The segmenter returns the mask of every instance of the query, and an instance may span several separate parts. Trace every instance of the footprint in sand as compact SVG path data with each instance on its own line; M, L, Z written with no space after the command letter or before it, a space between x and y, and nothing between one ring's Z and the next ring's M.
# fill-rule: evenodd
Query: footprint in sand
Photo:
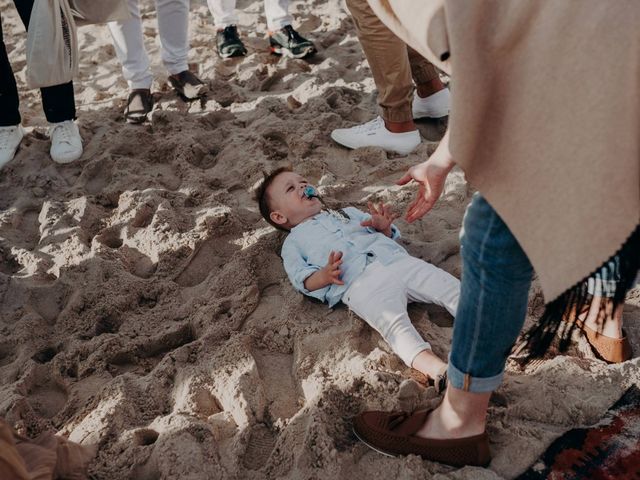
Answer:
M22 266L10 252L9 249L5 249L2 247L0 247L0 273L11 276L18 272L22 267Z
M0 368L10 364L14 361L16 356L15 353L15 345L8 342L3 342L5 343L0 343Z
M34 354L31 358L38 363L45 364L49 362L57 355L60 350L59 347L50 346L46 346Z
M259 470L265 465L276 443L276 435L264 425L259 424L252 427L248 444L243 457L242 463L244 467L250 470Z
M27 397L29 403L35 412L42 417L47 419L51 419L57 415L65 406L67 402L68 396L65 390L52 379L51 378L39 383L30 389Z
M282 420L286 421L295 415L300 410L298 390L292 371L293 367L293 355L254 349L252 355L255 361L266 399L266 407L269 418L273 421ZM243 459L243 465L249 470L258 470L265 465L275 445L277 438L276 433L263 424L257 424L252 427L247 447Z
M133 438L134 443L139 446L146 446L151 445L155 443L159 436L158 432L152 429L147 428L143 428L135 431Z
M123 240L120 235L121 235L120 229L113 228L102 232L97 235L94 240L112 249L116 249L120 248L123 244Z
M21 242L25 249L31 251L37 246L40 240L40 233L39 210L33 209L29 209L14 217L13 225L15 229L21 232Z
M27 301L27 305L45 320L50 325L55 324L60 313L65 307L69 300L71 292L71 287L57 280L54 284L30 289Z
M281 132L275 131L264 133L262 136L264 140L262 148L264 154L267 158L274 159L284 159L288 157L289 148L285 136Z
M199 245L191 256L181 273L176 277L175 282L184 287L191 287L202 283L211 272L216 272L225 265L234 252L240 248L238 245L231 243L233 236L227 237L212 238L203 242Z
M92 195L95 195L101 192L110 183L112 178L113 160L110 156L104 156L84 168L79 179L79 183L84 185L87 192Z
M108 361L109 366L106 368L115 376L130 372L145 375L154 369L162 360L166 354L196 340L196 338L193 328L188 324L184 324L173 330L166 332L151 338L140 338L136 345L131 345L128 349L119 351L112 355Z
M259 375L263 382L263 386L267 401L267 408L272 419L275 420L279 419L286 420L292 417L298 412L300 399L296 382L293 376L293 355L254 349L251 354L255 360Z

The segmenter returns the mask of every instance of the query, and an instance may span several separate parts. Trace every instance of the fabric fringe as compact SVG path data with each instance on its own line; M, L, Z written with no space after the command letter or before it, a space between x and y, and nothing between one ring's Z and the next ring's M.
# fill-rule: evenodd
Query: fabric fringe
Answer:
M618 252L611 257L599 268L586 278L546 305L545 310L537 324L527 331L524 336L524 343L525 363L544 355L558 335L560 352L565 351L569 345L573 330L583 328L574 321L580 313L589 312L593 297L588 291L588 279L594 277L606 279L616 278L616 285L612 297L602 297L599 307L598 316L605 322L619 306L624 303L627 291L631 288L640 268L640 223Z

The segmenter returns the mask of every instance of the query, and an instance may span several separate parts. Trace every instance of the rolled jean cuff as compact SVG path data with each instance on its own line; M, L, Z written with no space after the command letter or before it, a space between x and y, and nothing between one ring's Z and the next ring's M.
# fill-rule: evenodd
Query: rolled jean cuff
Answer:
M384 120L391 122L402 122L413 121L412 105L409 102L406 106L400 107L388 107L380 106L381 111L381 115Z
M412 367L413 362L418 355L422 352L426 350L432 351L432 347L428 342L424 341L424 342L416 346L407 354L404 352L398 352L398 354L404 362L408 367Z
M492 377L474 377L461 371L454 366L450 360L447 373L448 377L448 383L453 387L465 391L475 393L485 393L495 391L500 385L504 375L504 371Z

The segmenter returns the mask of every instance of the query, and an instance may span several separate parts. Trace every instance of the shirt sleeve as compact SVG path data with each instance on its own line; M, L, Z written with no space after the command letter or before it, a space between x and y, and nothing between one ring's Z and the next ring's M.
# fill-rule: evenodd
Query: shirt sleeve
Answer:
M351 219L355 220L359 223L370 218L370 214L364 212L354 207L348 207L343 210L349 215ZM391 232L392 234L390 238L394 240L398 240L401 236L399 229L393 223L391 226ZM365 229L371 233L381 233L374 229L375 228L367 227Z
M285 270L291 283L295 289L306 295L317 299L326 303L326 296L330 289L330 285L322 288L311 291L306 289L303 282L311 275L324 267L307 263L306 259L301 249L292 241L285 241L281 253Z

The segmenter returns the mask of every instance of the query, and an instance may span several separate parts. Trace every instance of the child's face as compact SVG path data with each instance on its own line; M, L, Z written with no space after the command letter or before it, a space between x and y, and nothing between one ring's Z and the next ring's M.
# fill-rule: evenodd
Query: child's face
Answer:
M269 187L267 193L269 196L271 211L270 217L272 221L287 228L292 228L308 218L313 216L321 211L322 205L318 198L307 198L304 194L304 189L309 183L301 176L294 172L283 172L276 177Z

